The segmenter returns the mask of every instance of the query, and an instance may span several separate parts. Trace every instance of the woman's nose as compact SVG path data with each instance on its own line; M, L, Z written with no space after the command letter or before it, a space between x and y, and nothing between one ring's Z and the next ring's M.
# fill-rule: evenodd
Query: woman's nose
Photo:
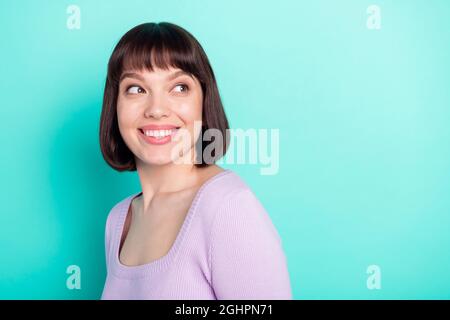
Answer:
M170 110L167 104L167 103L163 97L159 97L154 95L146 102L146 106L144 114L146 118L147 117L160 118L164 116L169 116L170 112Z

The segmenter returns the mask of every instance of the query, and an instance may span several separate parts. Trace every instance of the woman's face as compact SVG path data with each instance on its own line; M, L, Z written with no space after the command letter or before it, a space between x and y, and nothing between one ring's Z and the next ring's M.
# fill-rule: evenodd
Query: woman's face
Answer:
M178 160L181 149L185 158L189 152L195 152L194 146L201 129L203 94L199 80L180 69L174 68L167 70L155 68L153 72L147 71L124 71L120 80L117 105L118 124L121 135L126 144L136 157L136 162L141 161L147 164L166 164Z

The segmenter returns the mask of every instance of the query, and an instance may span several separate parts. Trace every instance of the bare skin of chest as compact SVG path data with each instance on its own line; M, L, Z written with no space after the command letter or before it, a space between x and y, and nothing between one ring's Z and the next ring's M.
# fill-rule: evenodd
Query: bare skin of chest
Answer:
M128 266L136 266L150 263L163 257L170 251L180 231L192 202L201 186L208 178L224 170L216 166L212 166L207 170L205 170L199 184L190 188L174 193L159 196L152 199L151 205L145 213L142 211L141 197L138 197L133 200L126 218L119 251L119 258L121 263Z
M197 188L185 191L181 194L161 197L153 202L149 211L144 214L135 214L131 205L131 215L129 211L125 223L122 241L122 248L120 252L120 260L123 265L133 266L146 264L154 261L166 255L174 243L183 223L196 192ZM134 205L136 210L139 205Z

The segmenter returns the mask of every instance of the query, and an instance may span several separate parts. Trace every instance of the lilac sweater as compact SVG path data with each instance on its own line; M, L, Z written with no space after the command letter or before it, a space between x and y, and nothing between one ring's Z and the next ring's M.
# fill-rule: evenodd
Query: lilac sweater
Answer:
M196 300L223 299L292 299L292 295L286 257L283 251L281 239L269 216L247 184L231 170L225 170L206 181L197 192L174 243L166 255L147 264L136 266L125 266L118 259L119 244L126 216L133 198L137 197L140 193L134 194L117 203L110 211L106 223L105 240L107 275L101 299L171 299L178 300L191 299Z

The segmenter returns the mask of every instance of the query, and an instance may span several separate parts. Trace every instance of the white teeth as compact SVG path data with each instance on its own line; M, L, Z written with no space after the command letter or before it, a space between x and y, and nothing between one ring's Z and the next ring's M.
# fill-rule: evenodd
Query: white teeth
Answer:
M146 136L151 136L156 137L158 138L167 136L171 134L172 132L172 130L146 130L144 131Z

